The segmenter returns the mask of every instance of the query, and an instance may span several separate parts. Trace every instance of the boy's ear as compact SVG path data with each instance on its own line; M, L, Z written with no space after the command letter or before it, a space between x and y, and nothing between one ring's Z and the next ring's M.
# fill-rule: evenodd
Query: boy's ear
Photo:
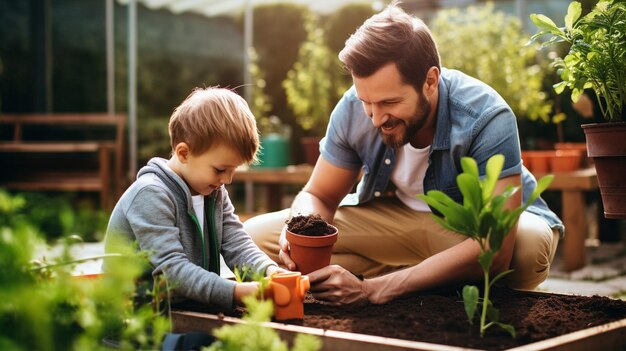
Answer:
M182 143L177 144L174 150L174 152L178 159L181 163L186 163L188 160L190 154L190 150L188 145L184 142L180 142Z

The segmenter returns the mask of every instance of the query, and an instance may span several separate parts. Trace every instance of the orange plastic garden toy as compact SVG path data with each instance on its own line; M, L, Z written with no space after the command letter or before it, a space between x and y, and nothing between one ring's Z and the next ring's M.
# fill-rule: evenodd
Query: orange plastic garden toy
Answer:
M277 273L271 276L271 280L269 286L269 294L272 298L274 303L275 315L275 320L303 319L304 315L304 308L303 303L306 292L310 287L309 276L304 276L299 272L290 272L288 273Z

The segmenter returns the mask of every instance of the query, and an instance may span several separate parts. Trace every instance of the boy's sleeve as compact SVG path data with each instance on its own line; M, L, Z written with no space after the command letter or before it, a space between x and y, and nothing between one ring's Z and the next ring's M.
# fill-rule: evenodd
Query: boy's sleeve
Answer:
M180 229L175 225L176 221L175 206L174 202L165 191L157 186L146 186L137 193L127 210L127 218L130 226L139 244L139 249L149 251L150 261L154 268L153 275L164 273L170 286L180 295L203 303L211 304L226 308L232 308L234 291L236 283L228 280L193 263L184 252L180 239Z
M223 239L221 253L226 263L232 271L236 265L239 268L246 266L252 267L261 272L265 272L268 266L277 264L268 257L254 242L248 233L243 229L243 225L234 212L234 207L229 199L227 191L224 188L223 195L223 213L222 217Z

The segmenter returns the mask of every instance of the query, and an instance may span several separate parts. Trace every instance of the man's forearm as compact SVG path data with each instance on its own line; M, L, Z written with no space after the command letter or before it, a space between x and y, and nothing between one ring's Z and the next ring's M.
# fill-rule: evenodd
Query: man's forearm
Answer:
M478 263L477 258L480 251L478 245L469 239L455 246L428 258L417 265L409 268L382 276L365 280L366 290L369 301L376 304L385 303L394 299L416 292L482 279L482 271Z

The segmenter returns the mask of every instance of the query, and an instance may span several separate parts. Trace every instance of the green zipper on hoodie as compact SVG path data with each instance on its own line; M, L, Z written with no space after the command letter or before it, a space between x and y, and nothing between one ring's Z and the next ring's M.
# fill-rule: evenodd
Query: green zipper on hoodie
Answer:
M208 197L209 201L209 209L207 213L205 205L205 218L208 218L209 222L209 229L208 227L211 253L208 270L219 275L220 273L219 255L217 241L217 239L214 216L215 217L214 211L215 212L216 197ZM206 261L206 243L202 227L193 211L189 211L188 213L196 224L202 240L202 267L207 270Z
M197 217L193 211L189 211L188 214L193 220L196 225L201 238L202 244L202 268L206 269L206 248L203 230L197 218Z
M217 236L215 218L215 214L216 196L210 197L209 212L209 233L211 254L210 258L209 269L210 271L220 275L219 253L218 250ZM207 214L205 211L205 218Z

